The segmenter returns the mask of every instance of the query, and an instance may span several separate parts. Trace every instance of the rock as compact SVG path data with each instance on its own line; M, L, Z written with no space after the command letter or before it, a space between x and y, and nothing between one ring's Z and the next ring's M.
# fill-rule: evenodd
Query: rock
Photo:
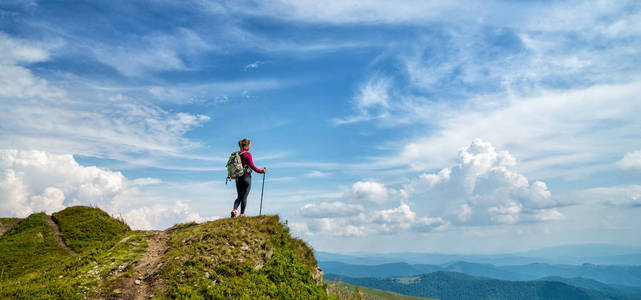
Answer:
M135 280L134 282L136 285L140 285L141 284L141 280L137 280L139 279Z
M322 282L323 271L318 267L316 267L312 275L313 279L318 283L316 284L321 284Z

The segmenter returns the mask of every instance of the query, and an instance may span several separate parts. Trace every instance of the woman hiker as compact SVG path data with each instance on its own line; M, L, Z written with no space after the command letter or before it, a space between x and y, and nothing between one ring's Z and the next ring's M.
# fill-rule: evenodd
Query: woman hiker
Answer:
M231 213L232 218L239 216L244 216L244 214L247 202L247 198L250 191L251 185L251 171L252 169L258 173L265 173L267 169L265 167L261 170L256 167L253 163L251 154L249 152L251 145L250 140L245 138L238 142L240 148L241 158L242 164L245 170L245 174L241 176L236 179L236 187L238 195L234 203L233 209ZM241 208L240 215L238 215L237 209L240 204Z

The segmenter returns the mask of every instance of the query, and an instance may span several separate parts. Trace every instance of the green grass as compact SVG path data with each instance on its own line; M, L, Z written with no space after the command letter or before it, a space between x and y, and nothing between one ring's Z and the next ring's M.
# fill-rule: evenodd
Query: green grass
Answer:
M170 249L165 258L166 264L161 271L161 276L167 281L167 286L160 298L203 299L227 299L231 298L248 299L324 299L328 297L323 287L316 282L313 276L316 266L312 251L301 241L290 237L288 228L279 222L278 216L261 216L219 220L198 225L190 224L171 229Z
M146 241L149 235L147 232L128 232L127 239L105 239L105 234L94 235L102 239L94 243L85 239L79 255L68 255L57 242L50 227L46 222L44 212L31 215L0 237L0 299L81 299L87 294L99 297L108 294L112 285L120 276L126 276L126 273L118 270L130 268L147 247ZM95 217L95 213L85 213L78 216L66 215L67 226L71 226L73 220L79 228L72 230L82 232L82 226L91 226L92 222L83 221L83 219ZM79 211L87 211L86 207ZM106 249L105 245L113 245ZM123 238L122 235L113 237Z
M410 296L400 294L381 290L351 285L343 282L325 281L327 287L328 293L338 299L347 300L376 300L381 299L404 300L427 300L432 298L426 298Z
M32 267L32 271L15 277L6 277L0 280L0 299L39 299L43 298L72 299L83 299L85 295L93 295L98 298L110 295L113 284L122 276L127 276L126 270L131 269L135 262L146 249L147 232L132 232L129 238L122 242L118 242L108 250L85 253L74 256L59 257L55 263L45 263Z
M280 223L278 215L219 220L202 224L190 223L175 226L167 231L170 238L168 251L162 258L162 266L155 276L154 286L158 289L157 298L172 299L336 299L327 295L325 285L321 283L313 252L303 241L291 237L287 226ZM131 277L137 263L147 248L147 242L154 232L144 231L132 231L123 223L110 217L98 209L86 207L73 207L54 214L55 220L60 226L63 238L76 255L68 255L56 241L43 213L34 214L23 220L0 237L0 299L73 299L118 297L121 279Z
M67 246L73 251L78 253L97 248L102 249L107 249L113 246L115 241L131 230L122 220L114 219L105 212L97 208L82 206L74 206L53 214L52 218L60 226L61 236Z
M17 220L17 218L0 218L0 236L10 229L10 224L11 226L12 221Z
M2 217L4 218L0 218L0 226L7 224L8 224L13 220L17 218L8 218Z
M37 271L41 265L54 264L68 256L57 242L50 227L46 222L44 213L38 213L30 216L22 221L0 237L0 280Z

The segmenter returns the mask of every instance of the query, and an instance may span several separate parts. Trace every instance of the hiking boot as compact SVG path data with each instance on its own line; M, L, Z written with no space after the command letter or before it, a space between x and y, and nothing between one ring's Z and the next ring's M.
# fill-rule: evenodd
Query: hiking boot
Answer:
M237 210L235 209L231 211L231 218L235 218L237 215Z

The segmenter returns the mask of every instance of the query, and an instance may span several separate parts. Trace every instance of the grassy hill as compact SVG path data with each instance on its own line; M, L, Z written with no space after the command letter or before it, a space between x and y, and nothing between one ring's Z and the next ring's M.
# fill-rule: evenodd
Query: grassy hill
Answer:
M69 248L74 252L78 253L98 248L100 249L109 248L113 245L115 238L124 235L132 230L125 224L123 220L115 219L102 210L84 206L76 206L67 208L52 215L53 220L59 225L61 237Z
M68 299L118 299L122 298L145 299L152 297L159 299L228 299L232 298L255 299L330 299L336 297L328 295L312 251L304 242L290 236L288 227L280 222L278 216L267 216L217 220L200 224L192 223L178 225L163 231L133 231L123 222L96 208L86 207L70 207L49 217L43 213L33 214L19 222L3 219L1 224L16 223L0 237L0 299L38 299L45 298Z
M576 287L557 281L507 281L471 276L460 273L440 271L412 277L380 278L355 278L326 274L326 280L339 280L355 285L367 287L373 287L402 294L423 297L432 297L444 300L453 299L463 300L470 299L508 299L512 300L525 299L557 299L561 300L584 299L628 299L621 296Z
M338 299L351 300L379 300L383 299L396 300L433 300L432 298L428 298L409 296L387 291L351 285L343 282L329 281L325 281L328 291L331 295L335 295Z

